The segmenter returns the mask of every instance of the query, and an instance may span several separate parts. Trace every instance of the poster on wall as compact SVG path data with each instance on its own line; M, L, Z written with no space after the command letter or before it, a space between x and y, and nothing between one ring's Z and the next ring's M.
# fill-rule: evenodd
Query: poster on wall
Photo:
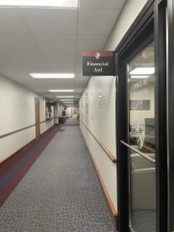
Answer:
M130 110L150 110L150 100L130 100L129 107Z
M84 51L82 52L83 62L83 76L114 76L114 60L113 51Z
M46 115L46 119L49 119L53 117L53 107L52 103L51 103L47 101L46 102L46 109L45 107L46 113L45 111Z

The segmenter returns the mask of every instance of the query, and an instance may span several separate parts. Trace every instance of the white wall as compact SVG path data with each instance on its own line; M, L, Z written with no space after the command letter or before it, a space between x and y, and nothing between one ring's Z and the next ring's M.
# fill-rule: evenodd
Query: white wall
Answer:
M80 100L80 118L81 122L80 126L86 142L89 148L96 163L105 186L111 198L112 202L117 210L117 175L116 177L117 169L116 171L117 166L106 154L96 141L88 131L83 124L83 122L103 145L111 152L114 157L116 157L116 137L115 130L116 132L115 121L115 91L116 93L115 84L115 77L105 77L92 77L91 78ZM128 0L118 20L108 41L104 50L115 50L121 40L138 15L145 4L148 0Z
M59 124L59 117L58 119L59 115L59 103L56 103L54 109L54 110L55 124Z
M80 118L96 137L110 150L114 157L116 157L116 153L115 140L112 138L115 138L115 130L112 129L115 128L115 77L106 77L92 77L92 78L84 92L82 97L80 101L80 106L83 104L83 107L80 107L80 114Z
M58 117L58 113L59 105L60 104L56 103L54 109L54 116L57 117Z
M53 117L52 119L48 120L45 122L40 124L40 134L42 134L52 127L53 125L54 127L55 122Z
M62 115L62 111L64 110L64 106L60 105L59 104L58 115L60 118Z
M105 50L115 50L115 49L118 45L123 37L130 27L144 6L148 1L149 0L128 0L117 22L109 39L105 47Z
M34 98L35 97L32 93L21 87L17 86L17 84L11 81L6 78L0 77L0 106L1 110L0 117L0 135L4 134L26 127L35 123Z
M72 118L70 117L77 118L77 115L79 111L78 112L78 108L74 107L67 107L66 112L66 116ZM74 112L75 112L75 113L74 114Z
M40 115L41 129L41 133L48 129L54 125L54 121L45 122L45 99L42 97L21 86L5 77L0 76L0 107L1 111L0 116L0 136L22 129L26 127L32 126L32 127L14 134L1 138L0 139L0 162L1 162L9 157L25 145L34 139L35 139L35 98L38 98L40 103Z
M21 148L23 147L30 142L35 138L35 127L34 127L27 129L3 138L0 138L0 163L5 160L12 155Z
M67 107L66 112L66 116L68 117L72 117L72 108L71 107Z

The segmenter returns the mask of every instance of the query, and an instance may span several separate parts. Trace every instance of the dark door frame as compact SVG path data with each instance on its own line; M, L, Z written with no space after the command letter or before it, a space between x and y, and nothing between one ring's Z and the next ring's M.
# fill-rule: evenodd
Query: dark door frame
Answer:
M173 201L174 193L174 44L173 46L174 40L174 4L173 0L167 0L168 8L167 7L168 25L168 55L168 119L168 150L169 148L168 155L168 207L169 205L168 210L169 216L168 220L169 226L169 232L173 232L174 230L174 199Z
M156 123L156 135L155 142L157 147L156 152L156 185L157 193L156 197L157 213L157 232L162 232L167 231L167 150L166 127L166 57L166 29L165 25L166 20L165 15L166 5L166 1L158 0L149 0L146 5L124 37L119 45L116 49L116 86L116 121L117 147L118 167L117 171L118 181L118 222L119 232L129 231L129 205L128 162L128 151L126 147L120 143L120 140L128 141L128 125L127 98L127 68L126 63L154 39L155 45L155 61L156 77L155 90L156 94L155 97L156 105L155 109Z

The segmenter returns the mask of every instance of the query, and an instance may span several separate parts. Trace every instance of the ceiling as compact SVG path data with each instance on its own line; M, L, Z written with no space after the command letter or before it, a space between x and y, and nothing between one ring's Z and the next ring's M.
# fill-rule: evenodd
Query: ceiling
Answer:
M55 101L58 94L54 93L49 93L48 89L74 89L74 96L77 101L80 97L89 77L82 77L82 64L81 51L86 50L103 50L103 49L108 38L126 0L80 0L78 9L67 9L11 8L0 8L0 72L3 76L8 77L35 92ZM34 79L28 74L38 72L59 72L66 73L70 72L75 73L75 79L63 80L61 79L43 80Z

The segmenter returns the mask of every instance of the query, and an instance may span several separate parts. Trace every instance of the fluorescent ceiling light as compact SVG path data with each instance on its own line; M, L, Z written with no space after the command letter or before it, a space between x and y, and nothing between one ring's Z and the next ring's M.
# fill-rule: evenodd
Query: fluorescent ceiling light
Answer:
M71 103L75 102L70 100L68 101L60 101L62 102L67 103Z
M64 104L74 104L74 102L61 102Z
M58 89L52 89L48 91L51 92L74 92L74 90L70 89L66 90L68 89L65 90L61 89L62 90Z
M54 79L61 78L59 79L73 78L75 77L74 73L30 73L30 76L34 77L32 78L45 79L52 79L56 78Z
M151 76L146 76L140 75L142 76L138 75L133 76L135 75L131 75L131 79L145 79L150 77Z
M75 100L72 99L62 99L59 101L65 101L63 102L67 101L71 101L71 102Z
M68 95L70 96L58 96L55 98L74 98L74 96L72 95Z
M0 6L19 6L23 7L23 6L27 7L31 6L32 7L70 7L77 8L78 6L78 0L0 0Z
M133 69L130 73L132 75L150 75L155 73L155 68L153 67L141 67Z

